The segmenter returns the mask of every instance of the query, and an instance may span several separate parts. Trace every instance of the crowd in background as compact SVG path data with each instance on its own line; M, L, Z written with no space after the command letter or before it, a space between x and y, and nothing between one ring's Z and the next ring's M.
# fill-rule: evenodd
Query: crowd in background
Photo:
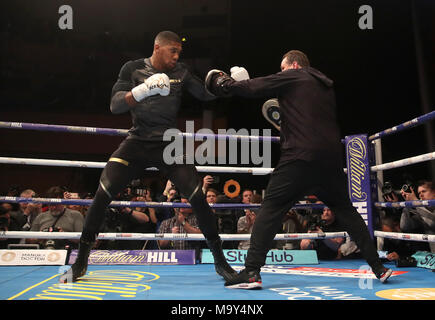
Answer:
M0 204L0 231L81 232L86 218L87 206L58 203L43 204L34 202L6 203ZM101 233L201 233L195 216L190 207L176 208L166 206L153 207L108 207ZM376 229L388 232L435 234L435 207L396 207L378 209L377 215ZM285 214L278 234L283 233L338 232L343 231L337 223L333 212L328 207L320 208L291 209ZM351 238L338 237L318 240L307 239L297 240L278 240L274 242L274 249L299 250L316 250L320 259L344 259L360 257L358 248ZM98 240L95 249L108 250L175 249L179 250L206 248L203 241L173 240ZM171 181L167 181L164 190L151 190L136 180L131 183L115 200L142 202L177 202L189 204L188 199L181 195ZM259 208L241 209L217 209L212 210L217 218L218 229L221 234L251 234ZM208 175L203 178L203 191L209 204L226 203L261 204L262 195L250 188L241 188L238 194L217 191L218 185L213 176ZM414 183L407 182L398 191L387 181L382 188L384 201L435 200L435 187L431 181L425 180ZM386 260L395 261L408 258L417 251L435 251L435 243L378 238L378 250L386 252ZM77 248L78 240L58 239L51 240L32 238L14 239L0 238L0 249L10 248L31 247L43 249ZM60 186L54 186L41 195L34 190L14 188L7 195L28 198L92 199L92 194L79 194ZM249 249L249 240L223 242L223 249ZM306 196L300 203L322 203L314 196Z

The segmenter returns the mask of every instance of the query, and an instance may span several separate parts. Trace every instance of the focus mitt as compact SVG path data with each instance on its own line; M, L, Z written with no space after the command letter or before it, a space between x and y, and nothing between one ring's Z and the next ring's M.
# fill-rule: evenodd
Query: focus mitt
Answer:
M235 81L230 76L223 71L215 69L214 69L210 71L209 71L205 79L205 87L208 92L215 96L222 97L226 97L230 96L230 95L224 85L228 82L231 81Z
M267 100L263 105L262 108L262 113L265 119L269 122L278 130L280 130L281 118L280 120L279 104L278 99L275 98Z

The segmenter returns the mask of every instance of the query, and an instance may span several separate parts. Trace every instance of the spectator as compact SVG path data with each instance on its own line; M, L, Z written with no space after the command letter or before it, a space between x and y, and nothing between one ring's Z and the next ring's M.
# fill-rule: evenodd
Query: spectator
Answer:
M408 241L396 239L383 238L383 244L379 249L383 251L387 251L387 255L386 258L390 261L396 261L402 258L409 257L418 251L427 251L429 248L428 244L424 242L412 241ZM402 232L400 225L400 219L393 215L389 215L381 220L382 231L387 232Z
M23 202L19 204L19 208L20 207L18 211L11 211L10 213L19 223L22 231L29 231L34 220L42 211L42 203L27 203ZM27 189L21 192L20 197L27 198L34 198L37 196L35 190Z
M212 188L209 188L205 191L207 203L211 204L215 204L217 202L217 198L219 194L218 191Z
M237 224L237 234L251 234L254 223L256 219L256 216L258 209L245 209L244 211L245 215L239 218ZM255 194L249 189L245 189L242 193L242 203L247 204L258 203L262 203L262 196ZM248 250L250 246L250 240L241 240L238 245L238 249L243 250Z
M81 199L78 193L74 193L67 191L65 191L64 194L64 198L67 199L75 200L76 199ZM80 205L68 205L65 207L74 211L77 211L82 212L82 206Z
M301 239L300 248L303 250L312 249L316 250L319 258L327 260L358 257L359 250L354 242L348 237L346 238L339 237L335 238L331 238L319 240L305 239ZM308 232L339 232L343 230L336 222L334 213L329 208L325 207L321 216L321 220L309 223L308 228Z
M252 190L250 189L244 189L242 193L242 203L248 204L252 203L252 198L254 194Z
M304 217L295 210L291 208L284 217L283 220L282 229L280 233L301 233L306 230L304 225L305 221ZM289 241L283 240L277 242L277 246L276 244L277 249L290 250L295 250L300 249L300 240L291 240Z
M123 215L122 224L122 232L141 233L155 233L157 223L156 210L153 208L139 207L133 208L127 207L120 210ZM158 249L155 241L132 240L130 241L120 241L119 245L121 249L137 250L146 249ZM145 196L138 196L132 199L132 201L142 202L151 202L152 200L150 190L146 189L144 195Z
M191 208L176 208L174 217L164 220L161 224L158 232L163 234L164 233L195 233L200 234L201 230L199 229L196 217L193 213ZM179 250L196 249L198 246L198 241L192 241L178 240L174 241L168 240L158 240L159 247L162 249L174 249ZM181 203L188 203L188 199L181 197Z
M165 189L160 196L157 197L157 201L160 202L172 202L176 199L179 199L179 194L177 190L170 180L168 180ZM156 229L158 229L162 221L168 219L172 218L175 214L175 212L173 208L166 207L162 207L156 209L157 224Z
M10 213L10 206L2 204L0 206L0 232L7 231L21 231L21 225ZM9 244L15 244L20 242L20 239L9 238L0 238L0 249L7 249Z
M400 223L400 229L405 233L435 234L435 207L406 207L408 208L403 208ZM431 181L419 181L417 184L417 193L421 200L431 200L435 199L435 190ZM405 200L408 201L419 200L411 185L405 184L402 188L401 193ZM435 243L430 243L430 248L431 252L435 252Z
M237 233L240 234L250 234L252 233L252 229L256 218L256 214L255 209L245 209L245 216L240 217L237 224ZM250 246L250 240L243 240L239 242L238 249L243 250L248 250Z
M80 212L68 209L64 204L48 204L48 211L43 212L36 217L31 227L30 231L59 232L81 232L83 227L84 218ZM67 244L75 248L78 240L48 240L28 239L28 243L40 243L43 247L50 248L57 248L55 249L64 248ZM46 197L49 198L58 198L60 199L64 197L64 190L60 187L55 186L50 188L47 192Z
M86 217L86 213L89 207L89 205L83 205L82 207L81 205L79 210L84 217ZM81 198L87 200L91 200L93 199L93 195L90 193L84 193L86 194L82 194Z

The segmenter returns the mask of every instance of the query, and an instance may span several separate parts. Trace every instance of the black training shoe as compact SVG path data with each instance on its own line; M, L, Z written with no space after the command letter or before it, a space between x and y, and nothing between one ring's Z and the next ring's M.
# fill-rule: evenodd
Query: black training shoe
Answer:
M206 240L206 242L213 256L216 273L223 277L225 281L230 281L234 279L238 274L228 263L223 253L221 242L220 238L213 241Z
M375 275L381 282L382 283L386 283L388 279L392 274L392 269L387 268L383 267L381 270L373 271Z
M235 279L238 275L238 274L226 261L224 262L215 262L215 267L216 273L223 277L225 281L230 281Z
M226 288L237 289L261 289L262 287L262 280L259 271L248 271L244 269L234 279L226 282L225 285Z
M85 275L87 270L88 264L88 259L92 248L95 242L87 242L83 240L80 240L78 253L77 258L75 262L69 270L68 270L60 277L59 282L62 283L68 283L75 282L81 277Z
M65 284L75 282L81 277L85 275L87 270L87 262L86 264L82 264L74 263L71 267L70 269L69 269L60 277L59 282Z

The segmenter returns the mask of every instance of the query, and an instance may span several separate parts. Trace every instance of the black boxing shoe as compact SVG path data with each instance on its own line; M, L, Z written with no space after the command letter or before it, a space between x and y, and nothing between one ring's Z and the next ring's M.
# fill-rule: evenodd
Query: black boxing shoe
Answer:
M60 277L59 282L62 283L68 283L75 282L81 277L85 275L87 270L88 264L88 259L92 248L95 242L88 242L81 239L79 245L79 249L76 261L74 263L69 270L68 270Z
M253 271L248 271L244 268L235 278L231 280L226 282L225 285L226 288L237 289L246 289L250 290L255 289L261 289L262 287L262 280L260 274L260 272L255 270Z
M219 237L218 239L211 241L207 240L206 242L213 256L214 260L215 267L216 273L223 277L225 281L229 281L233 279L238 275L236 271L228 264L222 250L221 241Z

